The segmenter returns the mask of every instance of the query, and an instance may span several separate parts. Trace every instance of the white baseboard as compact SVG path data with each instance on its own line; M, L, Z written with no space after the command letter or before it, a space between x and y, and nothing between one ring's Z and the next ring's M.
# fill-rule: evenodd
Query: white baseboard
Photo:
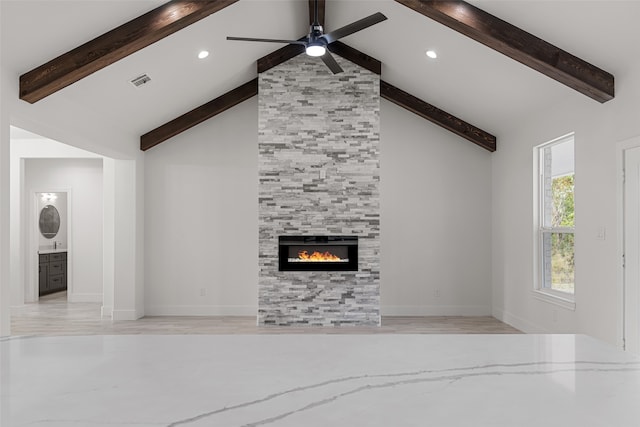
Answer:
M145 315L152 316L256 316L258 311L257 306L244 306L240 305L234 306L199 306L189 305L179 306L159 305L145 306ZM492 316L492 311L490 306L381 306L381 314L384 316Z
M239 306L149 306L145 307L145 315L154 316L257 316L258 309L257 306Z
M119 320L137 320L139 319L143 316L140 314L135 310L113 310L112 313L112 320L116 321Z
M423 305L417 306L395 306L383 305L381 308L381 312L382 316L492 316L492 311L490 306L459 305L427 306Z
M101 317L104 318L111 319L112 317L113 307L111 306L104 306L104 304L101 308Z
M68 293L68 302L79 303L87 302L92 303L102 303L102 294L100 293L95 294L89 293Z
M505 311L499 308L493 308L493 317L525 333L532 334L547 334L552 332L543 327L511 313Z

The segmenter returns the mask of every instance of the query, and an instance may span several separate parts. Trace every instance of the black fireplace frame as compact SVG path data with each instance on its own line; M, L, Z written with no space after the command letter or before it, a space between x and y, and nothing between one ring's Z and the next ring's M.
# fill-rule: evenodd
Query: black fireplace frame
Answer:
M358 236L279 236L278 240L279 266L279 271L358 271ZM290 246L328 247L335 246L346 246L348 255L348 262L288 262Z

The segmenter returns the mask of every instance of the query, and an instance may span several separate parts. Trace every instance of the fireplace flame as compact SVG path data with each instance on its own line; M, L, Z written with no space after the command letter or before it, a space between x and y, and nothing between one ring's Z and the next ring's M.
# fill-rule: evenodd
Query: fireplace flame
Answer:
M341 261L341 258L327 251L322 253L315 250L311 255L305 250L298 251L298 258L307 262L320 262L337 261Z

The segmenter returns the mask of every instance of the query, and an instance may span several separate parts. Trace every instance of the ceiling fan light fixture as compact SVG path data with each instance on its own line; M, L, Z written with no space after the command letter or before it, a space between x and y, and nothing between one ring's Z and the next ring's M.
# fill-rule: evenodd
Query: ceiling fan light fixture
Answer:
M315 44L311 44L307 45L306 49L306 53L308 56L315 57L320 57L326 54L326 47L319 43L313 43Z
M382 13L378 12L325 34L322 25L320 24L318 10L318 0L313 1L313 11L314 17L307 36L296 40L238 37L226 36L227 40L239 41L260 42L274 43L304 46L306 54L311 57L321 57L323 62L333 74L338 74L344 71L336 61L326 47L341 38L345 37L370 27L387 19ZM308 1L311 7L311 0Z

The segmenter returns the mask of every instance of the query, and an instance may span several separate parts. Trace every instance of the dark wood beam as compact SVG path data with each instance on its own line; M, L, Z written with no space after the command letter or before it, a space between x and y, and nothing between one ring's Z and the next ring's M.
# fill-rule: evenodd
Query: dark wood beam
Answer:
M257 69L258 73L262 73L295 57L300 54L305 52L305 48L301 45L289 44L257 60Z
M234 3L239 0L173 0L118 27L20 76L20 99L34 103L125 57L154 43Z
M583 94L603 103L614 98L614 76L607 72L541 39L466 2L459 0L395 0L400 3L483 44L568 86Z
M381 75L381 62L378 60L339 41L336 41L328 45L329 51L338 55L376 74Z
M140 150L145 151L172 137L193 127L200 123L205 121L258 94L258 79L256 78L205 104L192 110L169 122L141 136L140 141Z
M384 81L380 81L380 91L381 97L390 101L456 134L492 152L496 151L496 137L442 110Z

